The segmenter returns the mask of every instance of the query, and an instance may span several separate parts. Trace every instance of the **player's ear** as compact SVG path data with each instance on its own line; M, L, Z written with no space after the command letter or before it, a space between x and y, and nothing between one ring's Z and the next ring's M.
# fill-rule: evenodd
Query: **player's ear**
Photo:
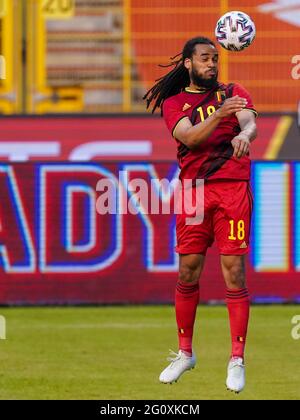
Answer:
M184 61L184 65L186 69L190 70L192 65L192 62L190 58L186 58Z

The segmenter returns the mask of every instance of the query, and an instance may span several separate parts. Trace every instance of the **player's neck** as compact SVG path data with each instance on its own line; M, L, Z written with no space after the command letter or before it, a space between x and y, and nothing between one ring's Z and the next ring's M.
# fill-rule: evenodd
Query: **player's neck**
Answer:
M192 83L186 88L186 91L190 92L199 93L203 93L209 90L209 89L199 86L196 85Z

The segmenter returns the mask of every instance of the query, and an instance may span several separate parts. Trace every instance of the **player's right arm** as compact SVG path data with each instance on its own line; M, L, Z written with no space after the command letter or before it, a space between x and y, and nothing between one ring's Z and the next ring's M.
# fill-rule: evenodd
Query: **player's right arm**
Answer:
M199 123L193 126L189 118L187 117L180 120L176 126L173 131L173 136L184 144L190 149L192 150L196 148L203 142L206 141L217 127L223 118L229 117L231 115L241 111L245 108L247 104L247 100L238 96L236 96L226 100L222 106L214 113L208 117L205 121Z

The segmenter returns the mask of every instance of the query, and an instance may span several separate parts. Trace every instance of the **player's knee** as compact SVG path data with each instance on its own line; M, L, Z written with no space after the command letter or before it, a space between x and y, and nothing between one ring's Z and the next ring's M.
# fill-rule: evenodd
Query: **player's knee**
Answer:
M246 284L245 277L245 271L243 265L239 263L234 263L223 268L223 270L225 277L226 283L229 288L244 288Z
M201 266L196 266L188 264L183 264L180 266L179 273L179 281L183 283L195 283L199 281L199 279L201 272Z

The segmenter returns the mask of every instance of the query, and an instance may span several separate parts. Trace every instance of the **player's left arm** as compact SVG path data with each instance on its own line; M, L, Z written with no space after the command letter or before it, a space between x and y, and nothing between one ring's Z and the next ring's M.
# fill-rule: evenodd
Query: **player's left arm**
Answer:
M237 136L233 138L232 143L234 150L233 156L237 158L241 158L249 153L250 143L254 141L257 136L256 115L251 109L246 109L241 111L236 114L241 130L241 131Z

